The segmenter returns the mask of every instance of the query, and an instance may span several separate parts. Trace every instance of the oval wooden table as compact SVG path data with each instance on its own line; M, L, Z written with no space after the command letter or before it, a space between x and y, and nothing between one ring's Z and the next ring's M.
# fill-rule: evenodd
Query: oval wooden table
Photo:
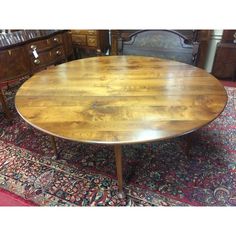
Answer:
M122 179L122 154L121 145L126 144L146 142L171 138L191 132L200 128L215 119L223 110L227 101L227 95L225 89L218 80L204 70L185 64L173 61L150 57L130 56L108 56L82 59L66 63L43 71L33 76L21 86L16 95L15 102L17 110L23 119L36 128L54 136L79 142L109 144L114 146L119 190L122 191L123 184Z

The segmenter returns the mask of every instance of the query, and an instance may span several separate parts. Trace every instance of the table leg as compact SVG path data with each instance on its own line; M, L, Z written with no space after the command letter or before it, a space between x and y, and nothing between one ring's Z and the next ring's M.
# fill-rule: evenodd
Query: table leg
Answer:
M58 159L58 155L56 143L55 138L54 136L50 135L51 142L53 150L54 150L54 153L56 157L56 159Z
M121 199L122 198L124 197L123 186L123 181L122 160L122 149L121 145L115 145L114 148L116 164L117 177L118 181L118 188L119 192L118 195Z
M190 134L185 134L183 137L184 144L182 145L181 146L181 147L183 151L187 157L190 157L191 152L190 154L191 147L193 146L193 138L192 133L188 133Z
M5 114L5 116L8 117L6 118L10 120L11 118L10 112L7 106L6 99L4 95L3 89L0 89L0 101L2 104L3 111Z

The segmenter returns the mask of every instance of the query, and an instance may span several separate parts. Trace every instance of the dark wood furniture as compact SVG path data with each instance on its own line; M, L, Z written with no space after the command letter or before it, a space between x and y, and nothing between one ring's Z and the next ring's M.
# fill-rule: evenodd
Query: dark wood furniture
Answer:
M215 56L212 70L212 74L219 79L224 80L229 80L236 81L236 30L224 30L221 42L217 44L217 47Z
M16 31L10 34L0 35L0 96L1 101L4 112L10 119L10 114L7 108L6 100L4 96L3 88L7 86L8 84L13 83L25 76L30 76L36 72L37 72L48 67L48 66L58 64L66 61L72 54L72 50L71 35L66 31L44 30L28 30L24 31Z
M196 66L200 68L205 69L205 65L207 57L209 43L211 38L212 30L197 30L196 36L194 40L195 41L199 43L199 48L197 60Z
M49 65L53 65L61 63L66 61L68 57L72 54L72 47L68 45L69 43L68 41L69 37L68 33L58 33L46 38L31 42L27 45L27 50L29 54L30 60L30 64L31 72L34 73L40 70L49 66ZM34 50L37 51L38 57L39 58L35 58L34 54Z
M31 74L30 65L30 60L27 49L26 49L25 45L20 45L16 46L14 45L13 47L3 48L0 51L0 84L3 85L21 77Z
M111 30L111 55L117 55L118 53L118 39L122 38L126 39L130 37L130 35L135 33L136 32L140 31L140 29L135 29L131 30ZM174 31L178 32L184 36L189 40L194 42L198 39L203 37L199 37L199 31L195 30L176 30Z
M77 58L82 58L92 56L97 56L103 55L107 52L110 47L109 42L109 31L107 30L71 30L72 40L75 56Z
M224 30L223 33L221 41L221 43L231 43L229 44L233 43L236 43L235 41L236 39L236 30Z
M216 118L223 110L227 101L226 91L219 81L205 71L196 67L181 63L152 57L128 56L103 56L83 59L66 63L38 73L24 83L16 94L15 104L19 113L24 120L36 128L49 134L74 141L114 145L119 190L122 191L123 182L122 177L122 144L140 143L171 138L191 132L207 124Z
M208 43L210 39L210 36L211 30L173 30L176 32L181 34L183 38L187 38L187 42L191 42L191 44L195 44L196 41L199 45L199 49L196 56L195 63L196 67L204 68L207 50L208 48ZM132 34L134 34L141 30L111 30L111 55L120 55L118 46L120 40L121 41L127 41L127 39L129 39Z
M142 30L134 33L130 35L126 38L118 38L118 55L137 55L150 56L174 60L194 65L196 64L197 55L199 46L197 42L193 42L189 40L184 36L177 31L167 30Z

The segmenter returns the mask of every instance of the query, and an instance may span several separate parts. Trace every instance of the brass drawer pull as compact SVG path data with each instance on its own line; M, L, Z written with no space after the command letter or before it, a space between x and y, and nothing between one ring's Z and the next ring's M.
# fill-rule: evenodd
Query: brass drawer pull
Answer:
M33 50L36 50L37 48L37 46L36 45L32 45L29 47Z
M59 40L56 36L55 38L54 36L53 41L58 43L59 41Z
M88 34L96 34L96 31L94 30L88 30Z
M57 50L56 53L56 55L60 56L62 53L60 50Z
M34 64L38 65L39 63L40 65L40 60L39 59L35 59L34 62Z
M89 38L88 41L93 43L94 41L95 43L95 39L93 38Z

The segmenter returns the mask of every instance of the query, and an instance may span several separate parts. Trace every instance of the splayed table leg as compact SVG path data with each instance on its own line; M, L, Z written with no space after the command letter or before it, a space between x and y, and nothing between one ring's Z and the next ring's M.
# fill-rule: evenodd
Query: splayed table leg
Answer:
M121 145L115 145L114 148L115 153L116 167L118 183L118 191L119 189L118 196L120 198L124 198L125 196L123 189L123 181L122 160L122 149Z
M52 147L54 151L55 158L58 159L59 158L56 144L55 137L51 135L50 136Z
M9 110L7 104L6 99L4 95L3 89L1 87L0 92L0 103L2 104L2 108L5 115L8 120L12 120L10 119L12 118Z

